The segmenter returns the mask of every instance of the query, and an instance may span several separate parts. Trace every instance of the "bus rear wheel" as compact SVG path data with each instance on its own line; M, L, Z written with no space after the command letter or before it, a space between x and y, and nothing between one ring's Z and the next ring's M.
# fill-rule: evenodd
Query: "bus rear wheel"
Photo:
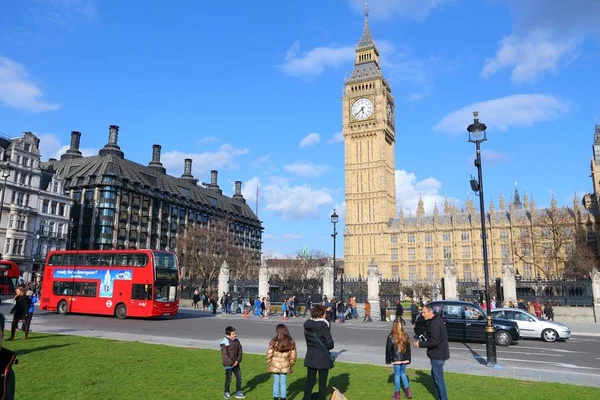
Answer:
M57 310L58 314L62 315L66 315L68 312L68 304L65 300L61 300L58 304L57 306Z
M119 304L115 309L115 317L119 319L125 319L127 316L127 309L125 305L123 304Z

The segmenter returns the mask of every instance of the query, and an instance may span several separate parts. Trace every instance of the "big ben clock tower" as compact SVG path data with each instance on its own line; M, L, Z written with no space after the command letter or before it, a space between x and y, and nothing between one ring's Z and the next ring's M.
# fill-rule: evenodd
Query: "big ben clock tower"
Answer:
M368 10L365 5L365 19L363 32L356 49L355 65L351 76L346 79L343 100L343 131L345 147L345 174L346 206L344 252L345 274L352 277L365 276L368 265L372 259L376 260L380 272L389 276L389 236L385 233L390 219L394 217L396 212L394 143L395 139L395 116L394 99L391 93L391 89L382 74L378 51L373 40L368 21Z

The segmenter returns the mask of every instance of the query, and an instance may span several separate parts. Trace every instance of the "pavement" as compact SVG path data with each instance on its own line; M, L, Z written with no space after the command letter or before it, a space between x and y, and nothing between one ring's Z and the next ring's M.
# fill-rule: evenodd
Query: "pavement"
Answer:
M110 317L75 315L60 316L54 313L36 312L32 324L32 330L38 332L140 342L193 348L218 349L218 342L223 336L224 326L231 325L236 327L246 353L265 354L268 343L274 332L276 324L285 322L297 341L299 354L304 354L306 350L304 340L299 340L303 334L303 318L293 318L283 321L278 316L265 319L250 316L247 320L240 314L212 316L209 312L183 308L176 319L169 318L154 320L128 319L120 320ZM446 363L445 371L476 375L548 382L555 382L600 387L600 326L581 324L569 324L574 334L569 341L547 343L537 340L522 340L516 345L508 347L498 347L498 367L490 368L485 366L485 344L450 342L451 359ZM384 343L390 328L390 323L378 321L367 323L357 320L352 320L342 324L338 323L332 324L332 332L335 342L335 351L340 362L380 365L384 365ZM424 350L414 349L411 368L430 370L430 366ZM0 311L7 315L7 310L1 310L6 306L0 306ZM413 333L409 323L407 331Z

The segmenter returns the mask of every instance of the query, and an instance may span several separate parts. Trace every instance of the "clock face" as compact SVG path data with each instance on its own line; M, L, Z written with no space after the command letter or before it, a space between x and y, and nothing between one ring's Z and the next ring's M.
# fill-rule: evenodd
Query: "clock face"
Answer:
M388 120L392 121L393 117L393 105L392 107L391 103L387 103L387 114Z
M596 135L595 136L595 140L596 142L600 142L600 135L598 134Z
M371 100L366 98L360 98L352 104L351 109L351 113L355 120L364 120L370 117L373 113L373 104Z

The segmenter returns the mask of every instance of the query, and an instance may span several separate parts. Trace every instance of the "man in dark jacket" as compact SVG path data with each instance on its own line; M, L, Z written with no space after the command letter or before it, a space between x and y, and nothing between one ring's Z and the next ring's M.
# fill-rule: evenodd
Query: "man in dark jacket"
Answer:
M380 313L381 321L385 322L387 319L387 315L386 311L387 307L387 302L383 299L384 298L380 299Z
M428 321L424 340L414 341L414 346L418 348L427 348L427 355L430 360L432 378L437 391L439 400L448 400L443 373L443 367L446 360L450 357L446 326L440 316L434 313L432 305L428 304L423 307L422 312L423 317Z
M326 400L328 372L333 366L331 356L329 351L334 348L334 343L331 336L329 324L326 318L326 310L324 306L320 305L315 305L311 311L311 319L304 322L304 333L307 347L307 351L304 364L307 369L307 378L304 395L304 400L310 400L312 395L312 389L316 381L317 371L319 375L319 400Z
M403 319L403 317L404 311L402 302L399 299L396 304L396 319L400 319L403 325L406 325L406 323Z

